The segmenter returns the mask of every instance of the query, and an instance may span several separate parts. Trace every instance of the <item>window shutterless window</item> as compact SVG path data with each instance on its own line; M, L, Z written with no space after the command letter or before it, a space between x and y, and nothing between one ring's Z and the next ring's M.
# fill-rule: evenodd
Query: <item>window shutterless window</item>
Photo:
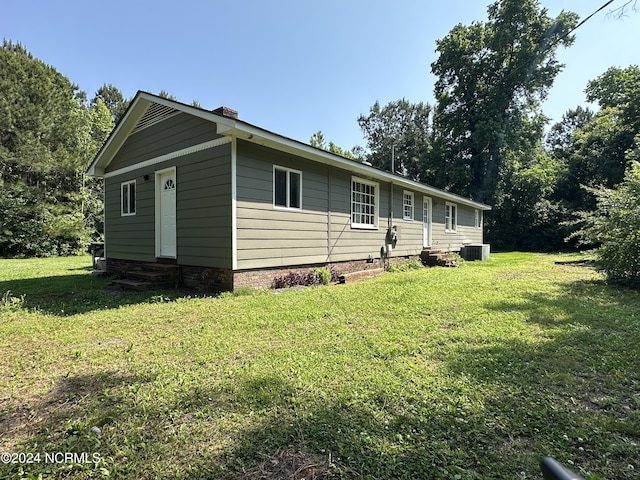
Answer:
M478 209L475 209L474 220L474 226L477 228L481 228L482 226L482 211Z
M351 199L351 224L352 228L378 229L378 191L379 187L377 183L357 178L352 178Z
M135 215L136 211L136 182L134 179L133 181L123 182L121 185L121 216Z
M273 183L274 193L274 206L276 207L300 209L302 197L302 172L282 167L274 166L274 179Z
M403 194L403 220L413 220L414 216L414 195L412 192L404 191Z
M457 228L457 207L455 204L447 202L445 205L445 232L456 232Z

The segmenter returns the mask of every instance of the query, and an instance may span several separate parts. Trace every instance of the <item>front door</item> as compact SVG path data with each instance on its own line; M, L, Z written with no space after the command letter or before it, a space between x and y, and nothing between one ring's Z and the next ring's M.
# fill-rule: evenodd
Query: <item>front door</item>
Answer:
M159 200L159 223L158 228L159 256L176 258L176 177L175 170L171 170L158 174Z
M423 247L427 248L431 247L432 237L431 233L432 227L432 199L424 196L423 203Z

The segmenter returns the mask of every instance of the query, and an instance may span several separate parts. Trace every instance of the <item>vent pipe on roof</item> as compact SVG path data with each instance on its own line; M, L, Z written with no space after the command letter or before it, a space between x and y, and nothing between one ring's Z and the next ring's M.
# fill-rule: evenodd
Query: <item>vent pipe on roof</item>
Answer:
M212 111L214 114L223 116L231 118L238 119L238 111L235 110L225 106L222 106Z

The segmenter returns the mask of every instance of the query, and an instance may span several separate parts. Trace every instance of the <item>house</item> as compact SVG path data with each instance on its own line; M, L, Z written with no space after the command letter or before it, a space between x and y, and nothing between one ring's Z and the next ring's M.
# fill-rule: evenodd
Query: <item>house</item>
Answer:
M171 265L178 281L187 286L235 289L245 286L269 286L274 278L290 272L332 265L343 274L381 267L384 261L398 262L418 257L424 249L459 251L466 245L483 245L483 213L491 207L411 180L274 133L239 120L237 112L225 107L209 111L139 91L120 123L111 134L88 169L89 175L105 178L105 254L107 271L122 274L152 264Z

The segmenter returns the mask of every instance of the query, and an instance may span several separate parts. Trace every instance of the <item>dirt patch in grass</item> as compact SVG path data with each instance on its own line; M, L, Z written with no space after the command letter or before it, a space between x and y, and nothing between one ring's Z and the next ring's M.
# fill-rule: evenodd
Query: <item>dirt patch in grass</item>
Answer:
M331 463L329 457L324 458L302 451L293 447L290 447L268 458L260 464L247 472L238 479L243 480L318 480L330 478Z

